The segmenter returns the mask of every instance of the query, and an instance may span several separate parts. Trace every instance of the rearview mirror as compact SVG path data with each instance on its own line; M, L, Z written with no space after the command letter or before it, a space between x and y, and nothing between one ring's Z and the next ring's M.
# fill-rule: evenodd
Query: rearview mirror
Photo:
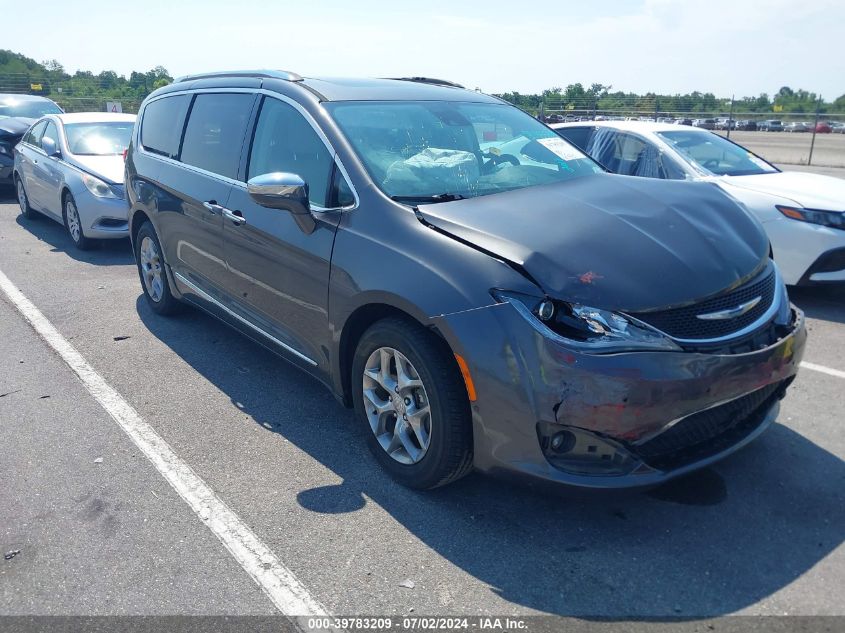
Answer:
M308 186L302 178L295 174L280 172L275 172L257 176L249 180L247 184L248 193L255 202L263 207L286 210L296 214L310 214L308 195Z
M41 140L41 147L48 157L61 158L61 152L56 143L52 138L46 137Z

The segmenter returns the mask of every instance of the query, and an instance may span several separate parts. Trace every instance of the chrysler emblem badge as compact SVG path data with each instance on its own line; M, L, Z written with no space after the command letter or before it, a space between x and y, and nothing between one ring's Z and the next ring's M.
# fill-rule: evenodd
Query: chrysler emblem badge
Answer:
M696 315L698 319L709 321L720 320L726 320L738 317L745 314L755 307L763 298L759 296L749 301L741 304L733 308L709 313Z

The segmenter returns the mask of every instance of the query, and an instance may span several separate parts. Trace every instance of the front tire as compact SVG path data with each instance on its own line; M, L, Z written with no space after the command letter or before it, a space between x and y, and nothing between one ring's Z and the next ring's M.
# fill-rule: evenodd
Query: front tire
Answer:
M456 481L470 472L473 463L471 413L466 388L454 358L444 341L421 326L407 319L391 317L377 322L368 329L360 339L353 359L352 374L353 398L356 416L364 427L368 446L380 465L405 486L416 489L431 489Z
M85 251L91 249L96 243L84 235L82 224L73 196L69 193L64 196L63 203L63 217L65 226L72 241L77 249Z
M165 268L161 245L152 224L148 221L141 226L134 240L135 248L135 258L144 295L149 307L158 314L167 316L175 314L181 310L181 304L172 294Z

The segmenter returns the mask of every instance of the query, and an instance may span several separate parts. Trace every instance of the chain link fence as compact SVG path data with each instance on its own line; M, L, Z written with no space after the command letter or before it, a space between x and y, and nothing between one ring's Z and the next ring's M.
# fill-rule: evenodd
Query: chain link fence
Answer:
M549 123L584 121L619 120L635 120L688 125L715 131L750 149L770 161L777 163L845 168L845 112L829 112L829 104L823 104L820 99L802 111L783 112L770 105L767 110L747 109L748 100L719 100L714 104L684 106L682 97L666 102L657 97L633 97L622 99L613 97L613 104L607 104L605 99L592 98L569 100L544 98L536 108L522 108Z
M845 112L830 112L830 105L820 101L800 106L803 111L778 111L777 106L755 99L720 99L700 93L674 97L623 95L619 93L564 99L562 95L527 97L513 93L501 96L548 123L602 120L644 120L692 125L716 131L747 147L771 162L836 167L845 167ZM71 76L63 72L0 74L0 93L34 94L50 98L67 112L106 111L112 106L126 113L136 113L145 97L156 88L171 81L162 67L145 73L134 72L127 78L108 72L98 74L80 73Z
M97 76L86 74L72 76L61 73L47 75L23 73L0 74L0 93L25 94L41 96L51 99L67 112L103 112L109 109L107 104L119 104L116 108L125 113L136 113L145 97L161 84L161 78L152 73L135 73L128 79L112 73L103 73Z

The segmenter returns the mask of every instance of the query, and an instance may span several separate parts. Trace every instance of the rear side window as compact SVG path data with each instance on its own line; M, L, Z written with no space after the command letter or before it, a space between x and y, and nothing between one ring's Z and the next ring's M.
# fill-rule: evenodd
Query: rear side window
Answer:
M231 179L236 179L244 137L255 97L251 94L225 93L223 94L200 94L196 96L190 113L180 156L182 162Z
M185 116L190 100L189 95L178 95L159 99L148 104L144 111L141 127L141 144L148 151L173 158L177 155Z
M248 178L274 172L286 172L299 175L308 185L310 201L316 205L328 208L329 183L334 165L332 156L321 139L307 121L296 109L284 102L267 97L262 106L256 129L249 163Z
M569 127L554 130L571 143L583 151L587 153L590 139L595 128L593 127Z

